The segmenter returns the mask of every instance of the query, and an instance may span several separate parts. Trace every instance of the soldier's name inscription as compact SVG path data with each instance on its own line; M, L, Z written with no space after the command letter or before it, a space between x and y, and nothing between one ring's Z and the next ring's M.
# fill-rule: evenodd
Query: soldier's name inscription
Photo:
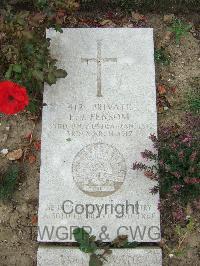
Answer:
M82 103L72 104L66 104L62 107L65 113L64 119L57 119L51 123L51 128L57 130L65 130L68 137L78 137L82 136L101 137L133 137L134 131L137 136L138 132L146 125L133 123L133 116L135 116L139 109L132 103L125 104L123 103L110 103L112 104L104 103L95 103L87 106Z

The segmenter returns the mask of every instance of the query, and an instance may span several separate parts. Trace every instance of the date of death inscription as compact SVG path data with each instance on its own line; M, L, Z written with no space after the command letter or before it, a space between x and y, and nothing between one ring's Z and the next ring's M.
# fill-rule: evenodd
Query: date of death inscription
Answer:
M63 118L57 118L51 123L51 127L55 130L60 130L64 131L70 137L88 136L89 137L131 137L140 133L142 129L142 125L134 124L134 113L137 111L133 104L94 104L86 106L83 104L66 104L66 111L63 115Z

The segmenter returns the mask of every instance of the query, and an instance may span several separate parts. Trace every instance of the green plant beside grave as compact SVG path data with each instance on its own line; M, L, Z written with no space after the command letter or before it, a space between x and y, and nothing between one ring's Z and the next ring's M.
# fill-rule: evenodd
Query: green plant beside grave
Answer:
M0 63L1 67L0 80L10 80L19 84L27 88L30 98L30 104L27 109L32 112L37 112L40 101L44 83L45 82L50 85L55 84L58 78L63 78L67 75L66 71L62 69L58 69L56 65L57 61L51 56L49 48L50 44L50 39L46 39L45 34L45 30L51 23L46 14L41 13L33 14L27 11L15 12L9 7L7 10L2 10L0 20Z
M80 250L83 252L91 254L90 255L90 257L89 266L102 266L104 261L106 261L106 255L111 254L112 252L109 248L108 246L102 246L103 252L100 254L97 253L98 245L101 242L95 242L96 237L95 236L91 236L82 228L76 228L73 232L75 240L78 242Z
M170 63L170 57L167 53L164 48L159 48L161 49L156 49L155 52L155 61L160 64L165 65L169 65Z
M190 80L191 89L189 93L187 95L187 103L189 111L193 112L195 114L199 115L200 111L200 77L193 77L191 81Z
M189 217L189 219L186 225L184 226L182 226L179 224L176 225L174 231L175 234L174 239L176 243L175 247L172 248L168 246L168 244L164 245L167 250L170 256L173 256L180 257L186 254L186 253L191 247L188 245L187 240L190 235L194 233L199 226L199 225L196 220L192 217Z
M149 164L142 162L135 162L133 165L133 169L143 171L145 176L151 179L159 182L159 184L153 188L151 192L154 193L160 191L162 198L172 197L180 202L184 205L199 197L200 193L200 141L199 137L200 117L198 116L187 115L184 124L181 128L176 125L165 127L161 127L159 130L159 140L153 135L149 136L156 151L154 152L147 150L141 153L144 160L151 163Z
M198 91L195 93L194 91L192 92L188 95L187 102L187 104L189 111L194 112L192 113L199 114L200 112L200 95Z
M33 22L29 17L29 12L22 12L14 14L10 9L4 11L0 25L1 42L0 45L0 63L2 67L2 78L6 80L11 80L24 86L28 89L30 93L36 93L42 90L44 81L51 85L56 83L57 78L62 78L66 76L66 71L56 68L56 60L51 57L49 50L50 40L45 38L43 31L37 24L34 27Z
M187 24L181 20L179 19L174 19L174 20L170 28L169 27L169 31L170 31L174 34L175 38L176 44L179 44L182 37L187 36L189 32L192 27L191 25Z
M111 247L114 248L136 248L139 244L136 242L129 243L128 240L128 236L126 235L120 235L109 244L107 243L102 243L102 241L98 240L96 242L96 237L92 235L91 237L83 228L76 228L73 232L74 237L76 241L77 241L79 245L79 249L83 252L90 254L89 266L102 266L107 260L107 256L108 256L113 253L112 252Z
M34 3L35 7L40 9L43 10L50 11L54 11L59 9L63 9L71 12L77 10L78 7L79 9L79 1L77 0L35 0Z
M10 199L12 196L15 190L16 184L17 184L17 180L19 175L19 169L16 165L12 165L14 166L9 167L6 173L1 173L0 180L0 200Z
M144 11L146 12L158 10L160 12L175 12L180 11L191 10L195 11L194 10L198 11L199 9L199 5L198 1L192 0L166 0L116 0L111 0L106 2L116 4L124 10L129 11L137 10L140 11ZM88 1L89 3L92 1Z
M46 11L49 13L55 12L56 10L60 9L64 9L69 12L76 11L79 6L79 0L2 0L2 4L1 2L2 7L6 7L8 5L15 6L16 8L19 6L23 8L23 7L30 10L34 10L37 11L38 9L42 11Z

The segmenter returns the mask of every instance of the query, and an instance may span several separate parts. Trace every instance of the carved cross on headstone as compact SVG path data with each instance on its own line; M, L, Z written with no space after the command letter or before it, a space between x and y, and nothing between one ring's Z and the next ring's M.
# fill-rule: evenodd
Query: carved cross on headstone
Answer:
M100 40L98 40L97 43L97 58L81 58L81 62L87 62L88 65L88 62L96 62L97 64L97 97L102 97L102 82L101 78L102 74L102 63L107 62L117 62L117 58L102 58L101 52L102 44Z

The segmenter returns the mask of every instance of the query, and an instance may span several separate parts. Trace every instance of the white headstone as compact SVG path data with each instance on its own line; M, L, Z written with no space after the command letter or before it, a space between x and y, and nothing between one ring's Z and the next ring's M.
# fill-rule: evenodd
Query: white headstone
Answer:
M162 266L162 254L160 248L136 248L134 249L113 249L111 255L106 256L106 260L103 265L108 266L150 266ZM84 266L89 265L89 254L83 253L79 249L75 248L61 247L50 247L41 247L38 249L37 260L38 261L37 265L40 266Z
M61 34L52 30L47 30L47 37L52 38L51 47L52 55L58 59L59 67L64 68L68 73L67 77L58 81L56 85L50 86L45 85L42 130L42 149L39 206L39 230L38 241L69 242L74 241L72 232L75 227L85 227L89 231L105 242L113 240L118 235L129 235L129 241L148 242L158 242L160 238L160 216L158 208L159 195L151 195L150 190L155 184L141 173L131 169L134 161L141 161L141 151L153 147L149 137L150 133L156 133L157 129L156 100L154 60L153 29L127 29L123 28L107 29L72 29L67 29Z

